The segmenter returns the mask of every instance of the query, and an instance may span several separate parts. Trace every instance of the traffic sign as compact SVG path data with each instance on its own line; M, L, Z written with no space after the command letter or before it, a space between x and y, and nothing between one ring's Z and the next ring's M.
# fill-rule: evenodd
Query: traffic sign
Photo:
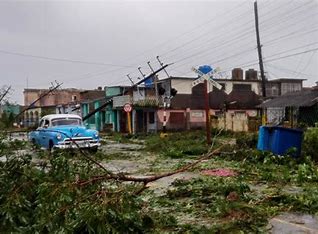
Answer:
M211 84L217 88L220 89L222 89L222 85L219 84L219 83L212 79L213 71L213 70L209 72L206 74L205 74L198 69L197 69L193 67L192 70L197 73L200 77L194 81L192 83L192 87L195 86L200 83L204 81L205 80L206 80Z
M124 111L128 113L132 111L132 107L131 104L127 103L124 105Z

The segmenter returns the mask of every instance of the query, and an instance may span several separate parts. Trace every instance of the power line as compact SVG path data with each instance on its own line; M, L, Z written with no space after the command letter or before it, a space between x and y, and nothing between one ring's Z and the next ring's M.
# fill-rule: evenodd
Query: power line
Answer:
M279 67L272 64L270 64L270 62L265 63L268 65L266 66L273 67L275 69L279 70L293 74L297 74L298 73L305 76L312 77L316 77L313 75L307 74L299 71L299 72L294 70L288 69L284 67L280 66Z
M310 4L315 1L310 1L304 4L302 3L301 2L300 6L297 6L290 9L288 9L282 12L278 11L278 14L276 18L272 16L267 19L261 21L263 22L259 24L262 26L266 23L274 21L274 24L277 24L277 19L280 19L279 23L280 21L281 23L281 19L288 18L286 19L290 19L290 15L293 15L293 12L300 13L296 11L298 11L302 8ZM284 1L283 4L277 7L276 9L285 9L280 6L285 6L286 4ZM308 9L306 9L306 8L300 11L301 12Z
M213 36L212 41L214 41L216 39L220 39L219 36L220 32L219 30L217 31L214 30L213 32ZM238 18L240 19L242 15L248 15L245 11L244 13L235 18L232 19L232 21L236 22L235 19ZM227 35L223 38L231 37L226 32L222 32L222 35ZM206 33L205 33L194 39L193 40L199 39L203 37L201 36L208 34ZM180 48L185 47L185 45L184 44L180 46L178 47ZM195 49L203 47L202 45L194 48L197 48ZM217 27L222 29L225 27L221 27L224 25L220 26ZM211 41L211 37L209 40L203 42L207 42ZM161 54L164 55L171 51L168 51L168 52ZM231 34L233 31L233 29L230 30ZM231 25L229 24L225 24L225 26ZM248 32L243 32L243 34L246 34ZM274 10L272 10L268 12L272 12ZM185 44L189 44L189 42L185 43ZM168 56L169 59L172 56ZM242 31L245 29L241 29ZM214 34L217 32L218 34ZM172 50L176 50L176 47L175 49ZM249 11L248 9L247 13ZM249 28L248 26L247 30ZM235 33L233 33L233 34L237 34ZM191 43L192 41L192 40L190 41ZM224 41L221 42L224 43ZM189 51L188 49L187 51ZM180 54L179 52L178 54ZM253 33L253 30L252 31Z
M303 68L302 70L306 70L311 62L311 60L312 60L314 56L317 51L314 51L310 57L307 63ZM301 73L300 70L296 75L297 78Z
M318 42L313 42L315 43L312 43L305 45L294 48L288 50L282 51L278 53L270 55L269 57L271 57L283 54L287 52L290 52L291 51L300 49L306 47L313 45L318 44Z
M283 39L287 39L294 35L295 36L306 35L310 33L318 31L318 28L314 28L316 29L312 29L312 30L297 34L297 32L298 32L300 31L295 31L285 35L275 38L266 42L265 43L265 44L270 45L274 43L272 42L278 41Z
M247 14L250 10L249 8L248 10L235 17L233 17L229 20L225 22L223 23L225 24L215 26L214 28L206 32L204 32L191 39L191 40L184 43L177 47L165 52L161 53L161 55L165 55L172 52L182 48L194 42L203 38L205 38L202 36L205 36L211 33L212 32L213 37L212 39L218 38L218 34L220 34L220 30L221 31L230 26L234 23L241 19L242 19L246 16L249 16L249 14ZM232 32L233 30L234 29L229 30ZM234 21L235 20L237 21ZM230 23L232 24L229 24Z
M245 5L243 4L249 2L249 0L246 0L244 3L240 2L240 3L236 5L224 14L222 13L216 15L212 18L200 24L189 30L182 33L177 36L167 40L161 43L156 45L152 48L144 51L139 54L138 54L131 58L131 59L135 59L136 57L140 57L148 52L149 52L168 43L184 36L192 32L196 31L212 22L220 16L224 17L224 15L229 14L233 12L233 10L236 10Z
M279 60L291 57L296 56L307 53L313 52L318 50L318 47L312 49L303 51L296 53L291 54L284 56L270 59L266 60L263 61L266 62L266 63ZM251 66L256 65L258 64L257 60L253 60L242 64L237 65L234 67L239 67L243 68ZM224 70L224 72L231 71L232 67L232 65L230 69L228 69L228 68Z
M125 65L118 65L114 64L97 62L93 62L78 60L74 60L62 58L52 57L42 56L38 55L28 54L17 52L13 52L4 50L0 50L0 53L5 54L13 55L15 56L28 57L32 58L48 60L62 62L78 63L82 64L95 65L107 66L122 67L131 67L133 66Z

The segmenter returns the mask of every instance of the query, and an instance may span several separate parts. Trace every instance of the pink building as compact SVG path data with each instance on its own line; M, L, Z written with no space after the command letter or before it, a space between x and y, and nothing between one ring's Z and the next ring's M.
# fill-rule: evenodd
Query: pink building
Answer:
M50 94L44 97L34 104L35 107L54 106L59 105L68 104L72 102L76 102L80 100L80 94L82 90L71 88L67 89L61 89L57 90ZM31 105L32 103L44 94L48 92L48 89L25 89L23 93L24 93L24 105L27 106Z

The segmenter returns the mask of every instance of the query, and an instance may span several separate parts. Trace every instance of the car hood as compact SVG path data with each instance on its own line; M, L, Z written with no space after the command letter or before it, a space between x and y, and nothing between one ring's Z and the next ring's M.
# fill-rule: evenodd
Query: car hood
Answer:
M52 130L57 131L58 131L65 134L65 137L90 137L93 135L93 131L91 130L89 130L82 126L60 126L52 128Z

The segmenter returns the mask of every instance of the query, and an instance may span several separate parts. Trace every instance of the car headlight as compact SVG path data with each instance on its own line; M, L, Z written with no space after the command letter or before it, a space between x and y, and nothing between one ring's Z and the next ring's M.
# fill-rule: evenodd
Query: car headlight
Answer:
M94 138L98 138L99 137L99 133L97 132L94 133Z
M59 133L57 133L56 137L59 141L60 140L62 139L62 135Z

